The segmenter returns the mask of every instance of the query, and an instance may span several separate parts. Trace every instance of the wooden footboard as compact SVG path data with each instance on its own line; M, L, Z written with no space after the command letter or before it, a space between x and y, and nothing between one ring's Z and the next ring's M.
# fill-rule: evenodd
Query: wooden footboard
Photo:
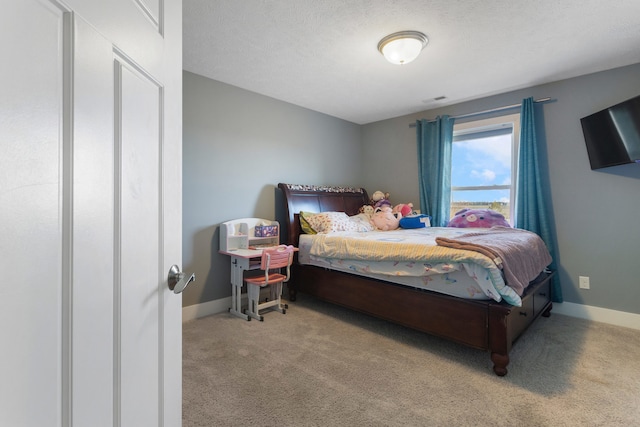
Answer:
M552 306L550 280L554 273L543 273L530 284L522 298L522 307L516 307L503 303L489 303L488 319L489 341L487 350L491 353L491 358L494 364L493 369L496 374L500 376L506 375L509 361L509 353L513 344L535 320L541 316L549 317Z
M347 273L333 271L313 266L298 266L294 270L290 284L295 290L312 295L323 300L425 332L485 350L489 344L486 325L487 313L487 304L482 301L466 300Z
M490 352L495 374L502 376L506 374L511 346L533 321L542 315L548 316L551 309L550 280L551 274L542 274L529 287L523 298L522 307L488 301L468 300L381 281L347 273L328 270L320 267L295 265L288 291L295 293L299 291L329 302L472 347Z

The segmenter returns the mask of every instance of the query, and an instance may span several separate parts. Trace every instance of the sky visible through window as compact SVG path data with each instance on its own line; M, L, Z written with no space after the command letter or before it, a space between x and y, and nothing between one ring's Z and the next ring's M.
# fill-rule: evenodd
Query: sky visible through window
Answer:
M454 142L452 154L452 168L451 183L452 187L468 187L502 185L511 185L511 134ZM504 189L497 190L484 189L480 190L452 191L452 202L497 202L509 203L510 190Z

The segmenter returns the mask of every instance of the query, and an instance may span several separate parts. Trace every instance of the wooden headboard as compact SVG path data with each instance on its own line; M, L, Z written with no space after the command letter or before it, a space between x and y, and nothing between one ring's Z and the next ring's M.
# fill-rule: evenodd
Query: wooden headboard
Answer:
M301 232L299 220L299 211L314 212L339 211L347 213L349 215L356 215L362 206L369 203L369 199L366 190L361 188L334 186L324 186L289 184L279 183L278 187L283 193L285 205L285 212L287 220L287 244L298 245L298 238Z

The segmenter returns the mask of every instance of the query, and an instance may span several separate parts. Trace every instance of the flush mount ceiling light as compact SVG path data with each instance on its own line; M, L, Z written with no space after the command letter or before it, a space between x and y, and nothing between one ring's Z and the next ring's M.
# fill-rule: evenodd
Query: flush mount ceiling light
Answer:
M389 35L383 38L378 44L378 49L388 61L394 64L403 65L413 61L417 57L428 42L427 37L423 33L416 31L401 31Z

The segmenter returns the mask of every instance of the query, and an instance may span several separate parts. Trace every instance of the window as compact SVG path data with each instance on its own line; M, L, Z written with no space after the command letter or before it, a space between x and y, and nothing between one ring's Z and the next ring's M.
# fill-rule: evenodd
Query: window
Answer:
M462 208L481 209L491 209L502 213L509 222L513 224L515 201L520 114L466 122L454 125L451 178L451 201L450 212L452 217Z

